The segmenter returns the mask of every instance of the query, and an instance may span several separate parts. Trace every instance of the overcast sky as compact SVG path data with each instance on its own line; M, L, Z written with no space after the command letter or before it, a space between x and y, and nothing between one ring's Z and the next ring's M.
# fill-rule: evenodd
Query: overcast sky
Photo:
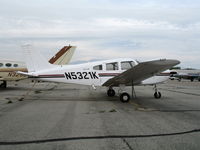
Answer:
M0 0L0 59L8 59L23 60L21 49L21 45L31 43L35 49L39 49L47 58L51 57L58 50L64 46L69 44L78 46L73 58L73 62L80 61L86 61L100 59L108 59L125 57L132 58L139 60L150 60L158 58L169 58L178 59L182 62L181 66L188 67L200 68L200 0Z

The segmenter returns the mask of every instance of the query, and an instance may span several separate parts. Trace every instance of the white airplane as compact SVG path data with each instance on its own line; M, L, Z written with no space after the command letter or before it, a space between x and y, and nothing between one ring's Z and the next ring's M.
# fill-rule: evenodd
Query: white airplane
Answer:
M192 83L195 79L198 80L200 83L200 70L194 69L186 70L188 69L182 69L180 70L171 70L171 75L170 79L172 80L177 79L179 81L181 81L181 79L186 79L191 81Z
M28 72L25 62L16 61L8 60L0 60L0 81L3 81L2 85L1 83L0 86L2 88L6 88L7 86L7 81L17 81L28 78L28 77L20 74L17 74L16 71L19 71ZM49 63L56 65L65 65L69 63L72 57L76 47L74 46L64 46L58 53L49 60Z
M154 85L166 81L169 77L170 73L162 72L180 63L178 60L163 59L151 61L143 62L138 62L132 59L127 58L119 59L115 59L103 61L94 62L81 64L71 65L56 66L49 63L36 51L29 49L25 50L27 69L28 67L28 73L24 72L18 72L19 74L26 75L37 80L56 82L67 83L79 84L84 85L91 85L94 89L98 86L103 86L108 87L107 94L109 96L114 96L115 94L113 87L120 87L120 100L123 102L128 102L130 99L130 95L124 90L125 86L146 85ZM157 89L155 85L155 91L154 96L156 98L161 98L161 93Z

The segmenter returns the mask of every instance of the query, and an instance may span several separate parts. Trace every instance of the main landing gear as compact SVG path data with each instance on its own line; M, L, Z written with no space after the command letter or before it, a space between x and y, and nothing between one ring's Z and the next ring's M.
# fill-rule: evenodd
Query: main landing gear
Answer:
M129 102L131 97L130 96L124 89L126 87L122 85L120 86L119 87L119 93L120 101L124 103L128 103ZM112 87L110 87L107 92L107 94L110 98L111 97L115 96L116 92L115 91ZM154 96L156 99L160 99L162 95L161 96L161 92L159 92L156 85L154 87L155 91ZM136 95L135 90L133 84L132 86L132 96L134 99L134 94L136 99Z
M110 98L111 97L115 96L115 91L111 88L109 88L107 92L107 94Z
M125 103L129 102L130 98L130 95L122 90L121 91L121 87L119 91L120 95L120 101L124 103ZM110 98L111 97L115 96L116 92L115 94L115 90L114 90L110 87L107 92L107 94Z
M154 96L156 99L160 99L161 98L161 94L158 90L156 84L154 87L155 91Z
M0 88L6 88L7 86L7 82L5 81L4 80L2 84L0 84Z
M120 95L120 101L124 103L128 103L130 99L130 95L128 93L124 92L123 91Z

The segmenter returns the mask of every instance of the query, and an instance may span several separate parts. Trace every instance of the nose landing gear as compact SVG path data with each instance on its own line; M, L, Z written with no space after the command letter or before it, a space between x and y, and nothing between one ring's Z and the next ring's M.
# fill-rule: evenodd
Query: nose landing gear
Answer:
M155 91L154 96L156 99L160 99L161 97L161 92L159 92L156 85L154 87Z

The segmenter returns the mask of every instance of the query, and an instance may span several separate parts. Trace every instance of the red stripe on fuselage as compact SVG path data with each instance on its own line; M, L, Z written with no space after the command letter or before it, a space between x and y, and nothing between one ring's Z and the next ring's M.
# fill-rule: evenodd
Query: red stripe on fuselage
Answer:
M47 74L43 75L39 75L39 77L49 77L47 76L52 77L64 77L64 74Z
M120 74L121 73L100 73L97 75L102 76L116 76Z

